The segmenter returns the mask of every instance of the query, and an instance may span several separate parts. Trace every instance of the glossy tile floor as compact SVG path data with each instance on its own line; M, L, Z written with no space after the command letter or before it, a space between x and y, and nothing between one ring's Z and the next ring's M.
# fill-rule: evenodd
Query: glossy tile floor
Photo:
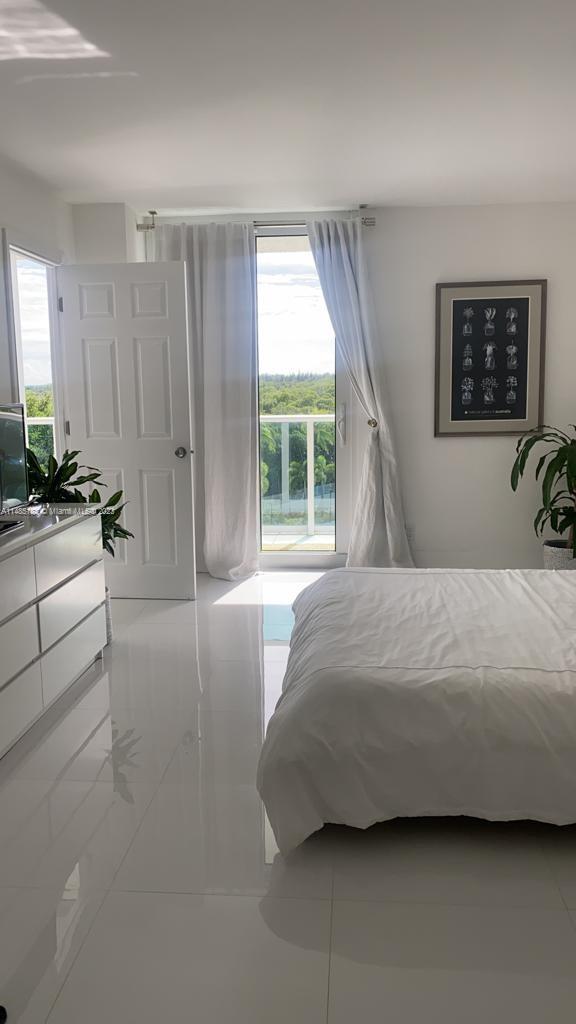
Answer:
M202 578L198 603L115 601L116 641L67 698L0 763L0 1002L8 1007L9 1023L92 1024L343 1024L371 1022L446 1024L574 1023L576 1002L576 828L558 829L530 824L496 825L461 820L393 822L362 833L333 827L312 838L286 860L279 856L253 783L264 727L279 694L288 649L284 642L263 643L263 608L270 621L285 621L281 612L313 577L310 573L266 574L236 586Z

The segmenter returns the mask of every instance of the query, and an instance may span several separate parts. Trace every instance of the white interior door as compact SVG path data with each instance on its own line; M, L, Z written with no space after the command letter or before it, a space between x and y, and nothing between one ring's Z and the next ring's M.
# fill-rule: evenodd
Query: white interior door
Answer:
M67 448L82 450L82 462L102 469L108 495L121 488L128 503L123 515L124 525L134 533L134 539L118 543L114 560L107 555L107 581L113 596L185 599L195 597L195 573L190 398L185 273L183 263L64 266L57 273L66 397Z

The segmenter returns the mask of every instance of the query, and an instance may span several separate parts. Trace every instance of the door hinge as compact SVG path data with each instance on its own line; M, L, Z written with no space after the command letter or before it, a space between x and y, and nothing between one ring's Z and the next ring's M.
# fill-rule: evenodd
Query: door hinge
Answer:
M64 431L67 436L71 435L70 434L70 422L67 418L64 422Z
M63 299L60 295L60 297L58 297L58 308L59 312L63 312L64 310L64 306Z

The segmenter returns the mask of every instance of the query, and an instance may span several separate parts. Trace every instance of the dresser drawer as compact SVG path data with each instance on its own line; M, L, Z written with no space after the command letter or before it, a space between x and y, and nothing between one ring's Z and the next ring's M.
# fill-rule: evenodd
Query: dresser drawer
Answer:
M88 516L77 524L58 533L35 547L37 591L39 595L54 587L102 555L101 522L100 515Z
M39 641L36 606L33 606L11 619L0 627L0 687L22 670L39 654Z
M103 561L99 561L50 594L39 602L39 616L41 649L44 651L59 639L93 610L105 600L105 582Z
M17 677L6 687L0 691L0 755L4 753L34 721L42 713L43 707L40 664L37 662Z
M36 598L36 586L33 549L29 548L0 562L0 622Z
M41 658L43 702L45 707L52 703L92 662L106 644L106 632L105 609L101 607Z

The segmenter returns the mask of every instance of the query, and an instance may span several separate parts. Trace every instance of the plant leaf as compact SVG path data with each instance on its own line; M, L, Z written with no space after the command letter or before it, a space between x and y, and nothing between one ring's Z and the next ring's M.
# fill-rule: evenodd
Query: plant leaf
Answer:
M567 454L565 448L561 448L547 465L542 484L542 488L543 502L546 507L550 504L552 488L557 479L563 472L566 461Z
M109 497L104 506L104 508L108 508L116 505L121 499L123 495L123 491L119 490Z
M546 522L550 516L550 510L542 507L538 512L534 520L534 529L537 535L542 533Z

